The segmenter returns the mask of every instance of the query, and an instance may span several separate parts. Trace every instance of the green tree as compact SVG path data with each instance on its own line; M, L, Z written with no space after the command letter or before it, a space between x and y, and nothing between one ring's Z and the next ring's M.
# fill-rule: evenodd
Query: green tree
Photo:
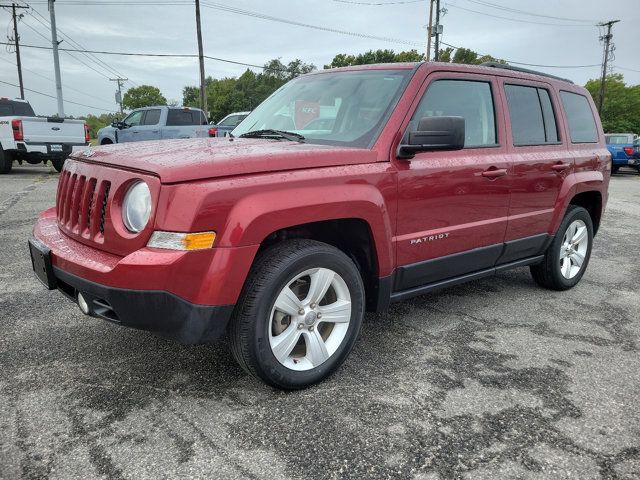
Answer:
M610 133L616 132L623 133L635 133L640 134L640 85L630 86L626 85L622 74L611 74L606 77L605 84L605 94L603 106L600 115L604 131ZM600 84L600 79L592 79L587 82L585 86L597 103L599 98Z
M447 48L439 50L439 62L465 64L478 65L485 62L495 62L505 64L508 62L496 58L490 55L480 55L476 52L470 49L462 48L455 49L451 47L447 47Z
M258 74L248 69L239 77L227 77L220 79L215 79L207 76L205 82L209 115L211 121L217 122L230 113L237 111L248 111L254 108L282 85L297 76L314 70L315 66L296 59L285 65L279 57L264 64L263 72ZM184 106L200 107L199 95L200 89L195 86L184 86L183 91L183 102Z
M159 105L166 105L167 101L158 88L150 85L142 85L138 87L130 88L124 95L122 101L123 107L127 109L133 109L150 106Z
M388 49L381 49L377 50L370 50L364 53L356 55L344 54L337 54L330 64L324 66L325 69L367 64L384 63L414 62L423 61L425 57L414 49L409 51L404 51L396 53L392 50Z
M83 117L81 117L87 124L89 128L91 137L96 138L98 129L102 128L111 124L118 115L114 113L106 113L98 116L90 114Z

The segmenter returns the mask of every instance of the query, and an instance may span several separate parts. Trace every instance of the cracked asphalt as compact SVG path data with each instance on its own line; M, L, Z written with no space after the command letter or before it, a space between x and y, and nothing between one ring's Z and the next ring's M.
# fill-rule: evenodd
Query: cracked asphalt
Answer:
M526 267L395 305L387 314L367 316L360 338L346 364L330 380L303 392L279 393L248 377L233 361L226 345L182 346L144 332L126 329L82 315L77 307L56 292L45 291L32 274L26 243L38 212L53 204L58 176L49 166L14 167L12 174L0 177L0 478L106 479L211 478L231 479L436 478L510 479L571 478L640 479L640 292L640 255L640 177L629 173L612 177L609 203L586 276L571 292L549 292L535 286Z

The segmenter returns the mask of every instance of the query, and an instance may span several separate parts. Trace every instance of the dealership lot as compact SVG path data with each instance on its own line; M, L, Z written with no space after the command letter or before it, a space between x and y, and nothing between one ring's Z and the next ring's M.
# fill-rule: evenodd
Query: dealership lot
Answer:
M58 176L51 167L15 166L12 174L0 178L0 390L0 478L157 478L161 477L256 478L456 478L637 478L640 474L640 353L640 259L637 253L640 234L640 177L629 172L612 178L609 203L585 278L571 292L549 292L536 287L526 267L396 305L385 315L368 315L352 356L331 380L301 392L281 393L249 377L233 362L226 345L182 346L141 331L125 329L82 315L77 307L56 292L47 292L33 277L25 243L38 213L53 203Z

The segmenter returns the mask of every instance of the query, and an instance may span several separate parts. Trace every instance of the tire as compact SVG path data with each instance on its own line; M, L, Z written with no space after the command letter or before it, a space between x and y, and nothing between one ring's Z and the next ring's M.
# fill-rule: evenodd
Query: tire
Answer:
M106 145L113 144L113 143L110 139L106 138L105 139L104 138L100 144L101 145Z
M546 288L560 291L572 288L580 281L588 265L591 253L593 240L593 225L590 215L584 208L574 205L570 205L553 241L546 251L544 259L541 263L529 267L533 278L539 285ZM566 255L568 245L573 246ZM573 239L573 243L568 241Z
M9 174L12 168L13 160L11 156L6 153L0 148L0 174Z
M59 173L61 172L64 166L65 159L52 159L51 162L55 170Z
M233 315L229 332L232 353L244 370L274 387L289 390L305 388L326 378L342 364L349 354L358 336L364 313L365 297L362 279L354 262L341 251L329 245L317 241L300 239L282 242L264 251L254 262ZM325 289L312 287L332 282ZM320 294L318 304L313 303ZM277 302L283 309L276 307Z
M618 166L612 166L612 174L617 174L619 170L620 167Z

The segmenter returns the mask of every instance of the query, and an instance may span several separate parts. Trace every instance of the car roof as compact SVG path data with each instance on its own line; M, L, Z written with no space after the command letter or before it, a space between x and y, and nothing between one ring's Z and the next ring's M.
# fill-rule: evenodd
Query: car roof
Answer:
M480 65L473 65L431 61L431 62L386 63L348 66L314 71L307 75L322 74L345 71L388 70L407 70L416 69L424 65L430 70L435 71L444 71L494 75L507 77L558 83L562 84L566 87L574 87L574 83L570 80L550 74L499 63L495 62L486 62Z

